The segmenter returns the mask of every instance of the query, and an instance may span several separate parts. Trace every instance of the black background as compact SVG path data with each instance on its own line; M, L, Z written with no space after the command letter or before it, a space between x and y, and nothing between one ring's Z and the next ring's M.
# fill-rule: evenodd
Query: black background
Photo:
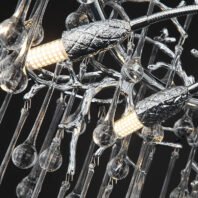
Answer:
M51 0L48 6L44 20L45 37L44 42L50 41L61 37L62 30L65 30L65 19L68 14L76 10L79 5L75 0ZM142 197L145 198L158 198L162 186L172 149L165 147L158 147L149 173L146 182ZM20 95L14 96L10 104L2 124L0 127L0 161L2 160L7 148L17 123L20 114L20 110L23 104L22 95L21 93ZM64 163L60 170L54 173L51 173L46 177L40 197L45 198L43 197L56 198L62 180L64 179L68 161L68 154L70 135L67 135L63 143L62 150L64 157ZM190 55L190 49L198 47L198 39L197 16L195 16L189 31L189 38L186 40L184 53L182 59L184 67L187 73L194 75L197 80L198 72L197 65L198 61ZM12 198L16 197L15 192L16 185L29 173L29 170L20 170L10 163L6 173L5 178L0 188L0 198ZM93 106L92 110L93 122L88 127L86 134L82 135L77 152L77 176L81 168L92 136L91 134L93 129L94 129L96 117L96 106ZM45 92L42 92L37 95L32 102L31 114L25 125L23 132L19 139L18 144L24 141L31 129L32 124L35 119L43 99ZM174 170L169 188L169 192L178 184L180 177L180 172L182 168L184 168L187 157L189 153L189 148L184 140L183 142L184 148ZM87 196L89 198L94 198L99 188L104 171L106 163L108 159L109 151L107 151L101 159L101 167L96 169L96 173ZM56 92L51 103L39 135L39 139L37 143L38 150L39 150L48 127L55 107L55 102L58 96ZM0 5L0 22L12 15L17 2L16 0L1 0ZM131 18L134 18L142 15L146 13L147 6L146 2L141 4L127 4L125 8L128 12ZM132 174L132 168L129 176L124 180L118 183L113 192L111 197L117 198L125 196ZM179 36L174 27L168 22L164 22L153 26L149 32L151 36L159 35L160 30L166 25L171 29L170 34L174 36ZM134 135L130 146L129 155L135 161L137 158L141 142L140 138ZM143 66L149 53L151 48L149 46L144 49L145 61L143 58ZM172 141L176 140L172 134L166 134L166 139ZM179 1L167 1L169 6L176 6ZM2 91L0 94L0 102L2 102L5 95ZM174 121L170 121L170 126ZM185 19L182 17L181 22ZM75 176L74 182L77 178Z

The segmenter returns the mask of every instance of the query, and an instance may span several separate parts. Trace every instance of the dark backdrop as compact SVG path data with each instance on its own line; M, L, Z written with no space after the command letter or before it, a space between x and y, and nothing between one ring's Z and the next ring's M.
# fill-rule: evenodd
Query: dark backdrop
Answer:
M44 20L45 38L44 42L50 41L60 37L63 30L65 30L65 19L68 14L76 9L79 4L74 0L50 0L49 5ZM155 157L148 175L142 197L145 198L158 198L162 186L172 149L165 147L157 147ZM13 97L0 129L0 161L2 160L7 148L15 128L20 115L20 109L23 104L22 95L18 95ZM49 173L45 181L40 197L56 198L61 182L64 178L67 167L68 158L68 154L70 136L68 135L65 139L62 148L62 152L64 155L64 163L60 170L54 173ZM190 55L190 49L198 47L198 40L197 17L195 17L189 31L189 37L185 45L185 50L182 59L185 68L188 74L193 74L197 80L198 74L197 65L198 61ZM5 178L0 188L0 198L12 198L16 197L15 192L15 187L29 172L29 170L20 170L11 163L6 173ZM91 139L91 134L96 122L93 121L94 124L90 124L86 133L80 138L77 156L77 176L84 161L85 155L88 149L88 144ZM31 114L25 125L23 132L19 139L18 143L23 142L31 129L32 124L35 119L44 96L46 92L42 92L35 97L32 104ZM170 192L179 182L181 169L184 168L189 152L189 148L184 140L183 142L184 148L174 170L169 189ZM99 188L104 171L106 163L108 159L109 151L107 151L101 159L101 167L96 169L96 173L87 196L88 198L92 198L96 197L96 193ZM55 102L58 96L56 92L50 105L48 112L40 133L37 147L40 148L55 107ZM9 17L13 12L17 2L16 0L2 0L0 3L0 21L1 21ZM117 198L124 197L128 187L132 174L132 169L129 176L124 180L118 183L113 192L112 197ZM144 4L127 4L126 8L131 18L134 18L142 15L146 12L147 4L143 3ZM137 158L141 142L140 138L134 134L129 152L130 157L135 161ZM153 26L149 32L150 36L159 35L159 31L163 28L164 25L168 25L171 29L170 34L178 36L174 27L166 22ZM149 56L150 47L149 46L145 48L144 53L145 57ZM176 139L170 134L166 134L166 139L173 141ZM171 6L175 6L180 1L167 1ZM5 95L2 91L0 94L0 102L2 102ZM93 106L92 110L93 116L97 107ZM171 125L174 122L170 122ZM74 180L78 178L76 176Z

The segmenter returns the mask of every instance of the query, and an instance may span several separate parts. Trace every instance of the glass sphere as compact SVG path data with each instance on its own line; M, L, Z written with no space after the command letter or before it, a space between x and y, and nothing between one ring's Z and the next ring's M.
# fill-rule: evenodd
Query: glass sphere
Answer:
M27 87L28 83L28 79L25 68L24 69L25 61L25 57L19 57L19 54L15 52L13 52L7 56L2 60L0 62L1 67L3 68L0 73L0 85L3 90L9 93L13 93L16 94L22 92Z
M0 42L0 57L2 56L3 50L4 49L2 44ZM1 60L2 59L0 59L0 60Z
M40 154L39 159L39 163L42 169L47 170L49 172L53 172L57 170L61 167L63 159L62 158L61 151L60 153L60 148L58 147L57 149L57 147L53 149L49 148L45 150Z
M69 30L75 28L79 26L84 25L89 23L89 19L86 13L80 12L72 12L71 15L70 13L66 19L65 24L67 29Z
M31 198L35 187L36 186L36 182L35 180L31 180L29 177L25 177L17 186L16 190L16 194L18 198Z
M94 2L96 0L77 0L79 3L84 4L90 4Z
M184 190L180 187L175 188L172 192L171 191L170 198L191 198L189 193L188 189L184 189Z
M25 169L32 168L30 167L34 166L37 160L37 152L35 146L27 142L24 142L24 143L20 145L15 148L12 154L12 160L15 166L19 167L17 168Z
M175 134L179 137L185 137L191 135L194 131L194 125L190 117L185 115L185 116L182 117L182 118L175 122L174 127L173 127L175 131Z
M191 194L191 198L197 198L198 196L198 181L196 180L192 182L191 183L192 189Z
M20 49L27 35L27 30L26 30L24 25L22 21L15 17L10 17L12 18L7 19L0 24L0 41L2 45L6 48L10 50L16 50Z
M101 122L103 123L98 124L93 133L93 139L96 144L100 147L108 147L114 144L116 140L116 138L113 128L114 127L110 124L105 122Z
M123 79L131 83L137 83L141 81L143 77L144 71L143 67L139 64L139 61L130 60L126 62L123 66L121 70L121 72Z
M127 177L127 176L129 172L129 166L126 161L122 158L116 157L114 158L108 163L107 167L108 175L112 178L117 180L121 180Z
M193 191L190 196L190 198L197 198L198 196L198 191Z
M144 140L149 141L157 142L161 142L163 140L164 136L164 132L161 126L162 125L155 125L152 127L148 127L144 126L142 129L141 134Z

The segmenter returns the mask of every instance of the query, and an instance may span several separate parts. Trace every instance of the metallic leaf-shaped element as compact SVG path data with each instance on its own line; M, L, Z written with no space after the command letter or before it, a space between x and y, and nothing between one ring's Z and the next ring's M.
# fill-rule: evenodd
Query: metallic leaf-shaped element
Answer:
M146 126L150 126L154 124L159 123L166 120L180 111L183 107L185 103L188 98L188 89L185 87L181 86L177 86L177 87L167 89L156 93L137 103L136 107L136 111L141 122Z
M121 40L125 39L129 34L131 30L131 28L129 22L114 19L114 20L99 21L75 28L69 31L67 31L63 32L62 39L66 51L70 59L75 59L80 58L86 56L90 54L95 54L101 51L114 46Z

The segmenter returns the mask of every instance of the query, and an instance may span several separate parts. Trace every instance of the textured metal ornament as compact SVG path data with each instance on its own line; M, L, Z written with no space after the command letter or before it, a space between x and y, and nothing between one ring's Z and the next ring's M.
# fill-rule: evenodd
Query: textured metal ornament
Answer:
M141 122L146 126L151 126L154 124L159 123L166 120L179 112L183 107L185 103L188 98L188 90L186 87L180 86L176 86L178 87L171 88L161 91L156 94L154 94L141 101L137 103L136 107L136 111Z
M120 41L125 39L129 34L131 32L131 28L129 23L125 21L121 20L115 20L117 19L112 20L100 21L92 23L82 26L72 29L73 30L63 32L62 38L63 44L64 42L65 49L70 59L76 59L84 57L88 55L93 55L101 51L114 46Z

